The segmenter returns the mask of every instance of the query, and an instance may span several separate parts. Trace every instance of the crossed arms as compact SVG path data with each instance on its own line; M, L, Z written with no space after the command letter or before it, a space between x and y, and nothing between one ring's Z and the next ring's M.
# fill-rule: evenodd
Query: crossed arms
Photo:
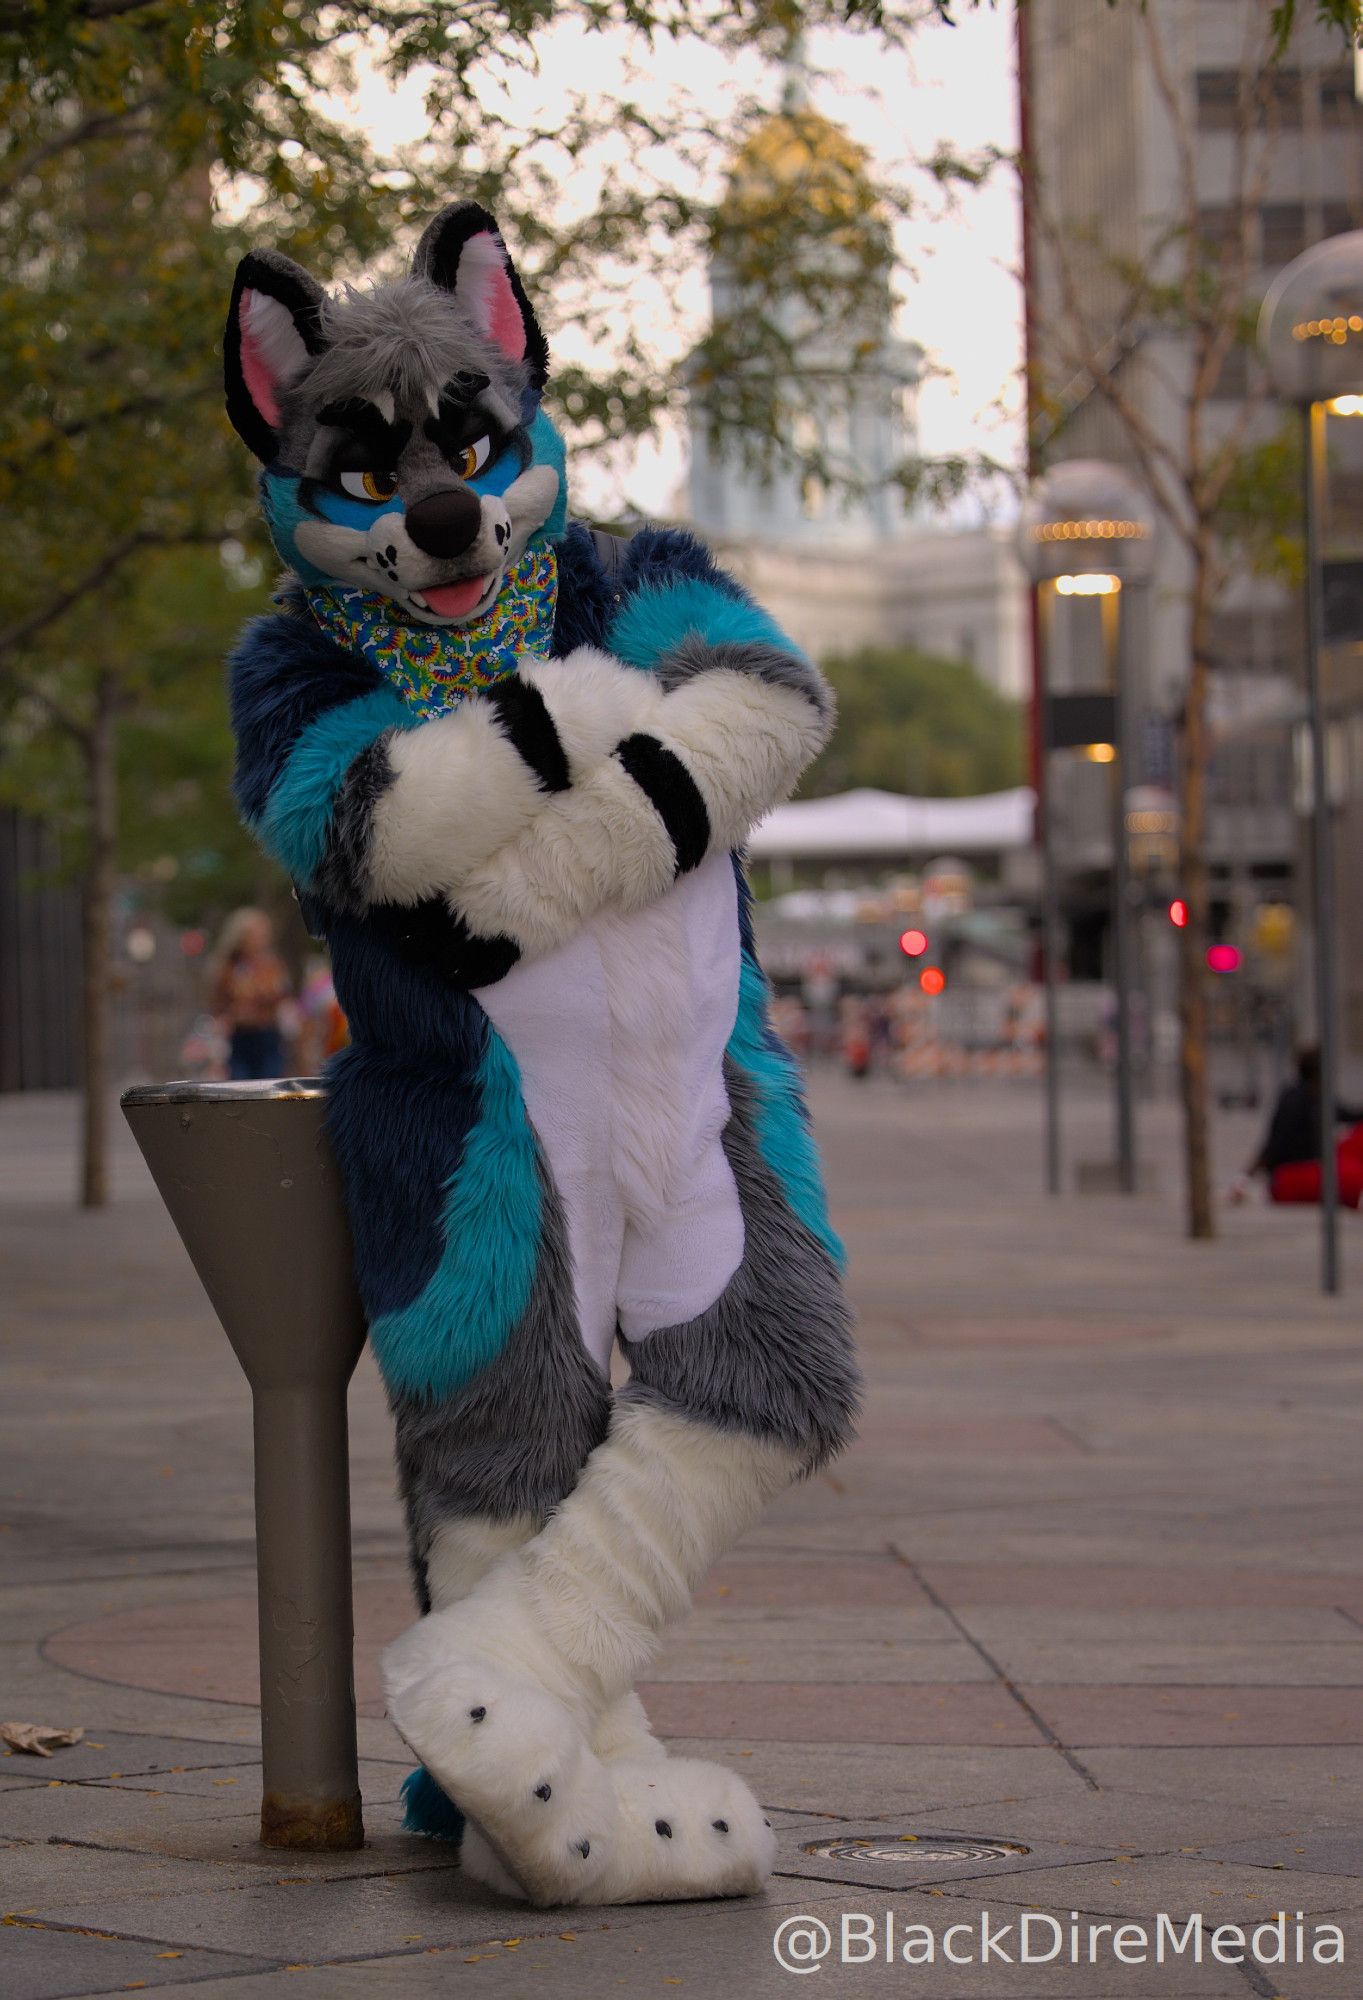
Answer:
M508 940L526 957L552 949L602 906L641 908L711 852L740 845L757 819L787 795L830 731L832 701L821 677L766 615L721 579L684 576L648 582L625 601L607 629L608 652L583 645L561 659L523 662L515 675L447 714L421 723L358 665L349 685L306 632L245 648L234 663L231 701L238 738L237 795L247 822L303 888L341 910L441 899L470 935Z

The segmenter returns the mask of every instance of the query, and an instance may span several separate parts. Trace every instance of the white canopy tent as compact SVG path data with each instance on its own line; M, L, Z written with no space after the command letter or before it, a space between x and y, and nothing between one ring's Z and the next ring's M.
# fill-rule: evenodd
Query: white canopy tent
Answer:
M923 858L945 853L964 855L999 854L1031 845L1035 794L1026 786L964 798L918 798L865 787L826 798L785 804L775 809L755 830L747 845L750 856L763 860L822 861Z

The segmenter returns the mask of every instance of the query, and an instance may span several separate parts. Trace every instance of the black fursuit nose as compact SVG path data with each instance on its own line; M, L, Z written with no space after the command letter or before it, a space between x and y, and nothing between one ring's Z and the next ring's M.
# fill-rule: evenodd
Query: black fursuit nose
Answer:
M425 554L439 558L453 557L464 552L476 540L481 522L481 507L477 496L465 486L443 490L428 495L408 509L404 518L407 533L414 544Z

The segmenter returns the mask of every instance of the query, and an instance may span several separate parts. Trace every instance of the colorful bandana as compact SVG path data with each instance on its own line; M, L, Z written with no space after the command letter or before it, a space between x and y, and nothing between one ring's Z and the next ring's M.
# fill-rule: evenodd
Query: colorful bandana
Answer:
M497 599L479 619L462 626L439 628L395 623L393 600L371 590L335 584L308 588L308 605L322 630L346 649L360 654L378 670L418 715L432 717L457 704L463 696L489 687L513 671L520 654L549 655L557 596L557 565L553 549L529 550L509 569Z

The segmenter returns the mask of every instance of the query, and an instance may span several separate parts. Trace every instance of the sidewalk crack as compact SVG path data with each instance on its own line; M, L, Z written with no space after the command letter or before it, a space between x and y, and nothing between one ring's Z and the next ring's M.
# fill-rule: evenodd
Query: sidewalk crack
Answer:
M926 1578L917 1564L892 1543L889 1550L908 1571L930 1602L940 1611L1047 1742L1092 1791L1099 1792L1103 1787L1017 1686L1001 1665L971 1631L957 1613Z

